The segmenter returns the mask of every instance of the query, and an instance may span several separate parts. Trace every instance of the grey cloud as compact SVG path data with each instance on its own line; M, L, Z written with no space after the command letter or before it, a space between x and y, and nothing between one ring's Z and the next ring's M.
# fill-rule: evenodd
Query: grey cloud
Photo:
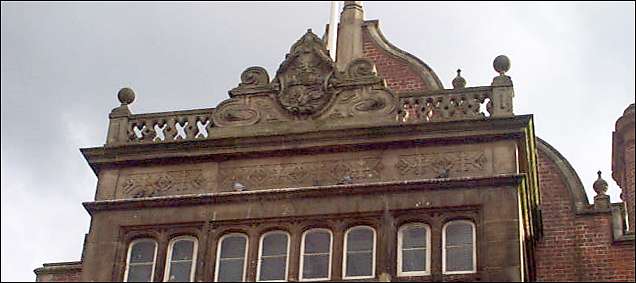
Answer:
M309 28L322 35L329 16L329 2L291 3L60 3L2 2L1 48L2 260L2 280L34 280L32 270L43 262L77 260L80 256L83 233L87 232L89 217L79 203L93 198L96 179L77 149L104 144L107 127L107 113L117 105L116 91L124 85L136 89L137 99L131 108L137 113L213 107L227 97L227 90L237 85L242 70L253 65L264 66L272 75L291 45ZM382 30L390 42L428 62L448 88L458 66L470 85L488 85L495 74L490 64L496 55L507 54L512 60L511 75L515 83L517 114L535 113L537 134L555 146L573 165L592 195L591 186L600 168L609 184L612 201L618 201L618 189L610 177L611 137L614 122L634 99L634 3L463 3L369 2L365 4L366 19L380 19Z

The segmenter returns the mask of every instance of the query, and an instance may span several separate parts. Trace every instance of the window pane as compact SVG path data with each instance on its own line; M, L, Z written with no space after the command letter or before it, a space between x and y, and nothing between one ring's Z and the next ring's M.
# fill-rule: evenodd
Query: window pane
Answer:
M346 276L350 277L355 276L371 276L372 270L372 256L373 258L371 251L366 253L348 253L346 261Z
M174 243L173 247L172 260L191 260L193 256L193 254L194 242L190 240L181 240Z
M369 251L373 249L373 231L369 229L355 229L350 231L347 235L347 251Z
M426 271L426 249L418 249L416 250L402 250L402 272L421 271Z
M449 224L446 228L446 242L447 246L462 245L471 244L473 236L472 235L472 225L467 223L458 222Z
M220 265L218 271L218 277L217 281L222 282L238 282L243 281L243 271L244 259L234 259L230 260L224 260L220 261Z
M470 223L460 222L456 222L448 225L446 229L446 245L445 249L446 255L446 271L470 271L474 269L473 262L474 261L473 254L474 243L473 242L473 227Z
M282 233L276 233L274 234L270 234L265 237L262 242L262 256L281 255L287 255L287 235Z
M425 227L413 227L411 228L407 228L402 231L402 248L426 248L426 233L427 231Z
M329 255L305 255L303 258L303 279L322 278L327 278L329 275Z
M128 282L149 282L151 281L152 273L152 264L148 264L146 265L142 265L130 266L129 269L127 279Z
M245 251L246 239L241 236L230 236L232 237L227 237L223 239L222 244L220 256L222 258L243 258L245 255Z
M155 250L155 242L144 241L142 242L138 242L133 245L130 256L130 263L144 263L153 262L155 255L154 256Z
M285 280L286 266L286 256L281 257L265 258L264 257L261 261L260 273L259 280L263 281L270 280Z
M190 280L191 265L192 261L186 261L184 262L172 262L170 266L170 271L169 282L189 282Z
M446 248L446 256L447 260L446 265L446 271L468 271L473 270L473 255L472 246L463 246L465 247L451 248Z
M305 235L304 248L304 253L329 253L331 242L331 236L329 232L323 231L313 231L315 232L310 232Z

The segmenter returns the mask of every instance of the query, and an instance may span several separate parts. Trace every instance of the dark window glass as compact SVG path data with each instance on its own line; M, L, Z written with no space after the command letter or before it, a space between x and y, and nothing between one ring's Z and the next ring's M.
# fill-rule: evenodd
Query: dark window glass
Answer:
M445 233L446 271L451 272L466 271L470 271L474 270L474 256L473 251L474 247L473 238L473 227L470 223L457 221L450 223L446 226Z
M330 264L329 266L331 243L331 235L328 231L320 230L314 230L306 233L304 237L303 263L302 278L305 279L329 278Z
M373 259L374 241L374 231L369 228L363 227L351 229L347 234L346 266L345 275L347 277L369 276L373 276L373 265L374 257Z
M419 272L426 271L427 250L427 229L423 226L412 225L410 226L406 226L400 230L401 244L401 272Z
M218 268L217 281L222 282L230 282L243 281L244 277L244 272L245 256L247 240L245 236L238 235L234 235L223 238L220 249L219 265Z
M195 241L191 239L184 239L180 240L176 240L172 245L170 260L169 264L168 281L171 282L187 282L191 281L193 269L193 259L195 251Z
M125 280L129 282L150 282L153 278L153 272L155 260L155 256L156 242L152 240L139 240L131 243L129 258L127 264L127 274Z
M259 277L259 281L286 280L287 264L287 257L288 235L282 232L275 232L266 235L262 240L261 247L261 252Z

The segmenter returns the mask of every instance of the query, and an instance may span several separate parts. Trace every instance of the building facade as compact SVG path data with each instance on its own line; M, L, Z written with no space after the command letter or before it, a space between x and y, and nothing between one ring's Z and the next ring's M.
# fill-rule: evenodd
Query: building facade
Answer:
M327 42L310 30L292 45L272 80L264 68L250 67L241 74L240 83L217 108L157 113L132 114L127 106L135 101L135 92L126 88L117 93L121 105L111 111L106 144L81 150L99 180L94 200L83 204L92 219L79 262L46 264L35 270L38 281L512 281L634 281L634 103L617 120L613 136L612 177L622 189L622 203L610 203L601 174L593 186L597 194L591 204L575 171L558 151L534 135L533 116L513 113L514 86L507 73L511 64L505 55L494 59L495 76L490 86L467 87L459 72L447 90L429 65L390 44L380 31L377 21L364 21L361 3L346 0L340 19L335 61L330 57Z

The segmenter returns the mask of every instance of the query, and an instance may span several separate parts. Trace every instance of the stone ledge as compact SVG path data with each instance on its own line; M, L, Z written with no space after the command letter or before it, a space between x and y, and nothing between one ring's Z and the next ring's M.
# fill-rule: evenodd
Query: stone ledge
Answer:
M505 174L496 176L478 177L447 178L381 182L357 184L347 184L327 186L318 186L251 191L211 193L176 196L150 197L134 199L111 200L88 202L82 204L91 215L97 211L138 208L195 205L254 200L303 198L310 197L324 197L333 195L350 194L365 194L428 189L450 189L460 187L468 187L473 188L512 185L516 186L521 185L526 178L526 174Z
M634 233L632 232L630 233L628 233L621 236L617 236L613 239L613 243L616 244L627 244L632 245L636 244L636 238Z
M34 272L36 275L51 274L57 274L66 273L74 271L81 271L83 262L81 261L74 261L72 262L66 262L48 263L44 263L43 266L35 269Z
M183 158L190 160L206 158L227 158L231 156L243 156L296 152L310 153L321 150L349 150L372 146L393 145L398 142L407 143L427 143L434 144L443 141L447 144L453 142L460 143L486 141L495 139L518 138L525 135L525 129L532 124L532 115L522 115L509 118L488 118L473 120L417 124L400 124L382 125L371 127L341 128L283 133L266 132L258 133L246 128L242 136L230 136L198 141L178 141L163 143L136 144L116 145L81 149L82 153L96 174L105 166L121 164L131 165L150 162L172 160Z

